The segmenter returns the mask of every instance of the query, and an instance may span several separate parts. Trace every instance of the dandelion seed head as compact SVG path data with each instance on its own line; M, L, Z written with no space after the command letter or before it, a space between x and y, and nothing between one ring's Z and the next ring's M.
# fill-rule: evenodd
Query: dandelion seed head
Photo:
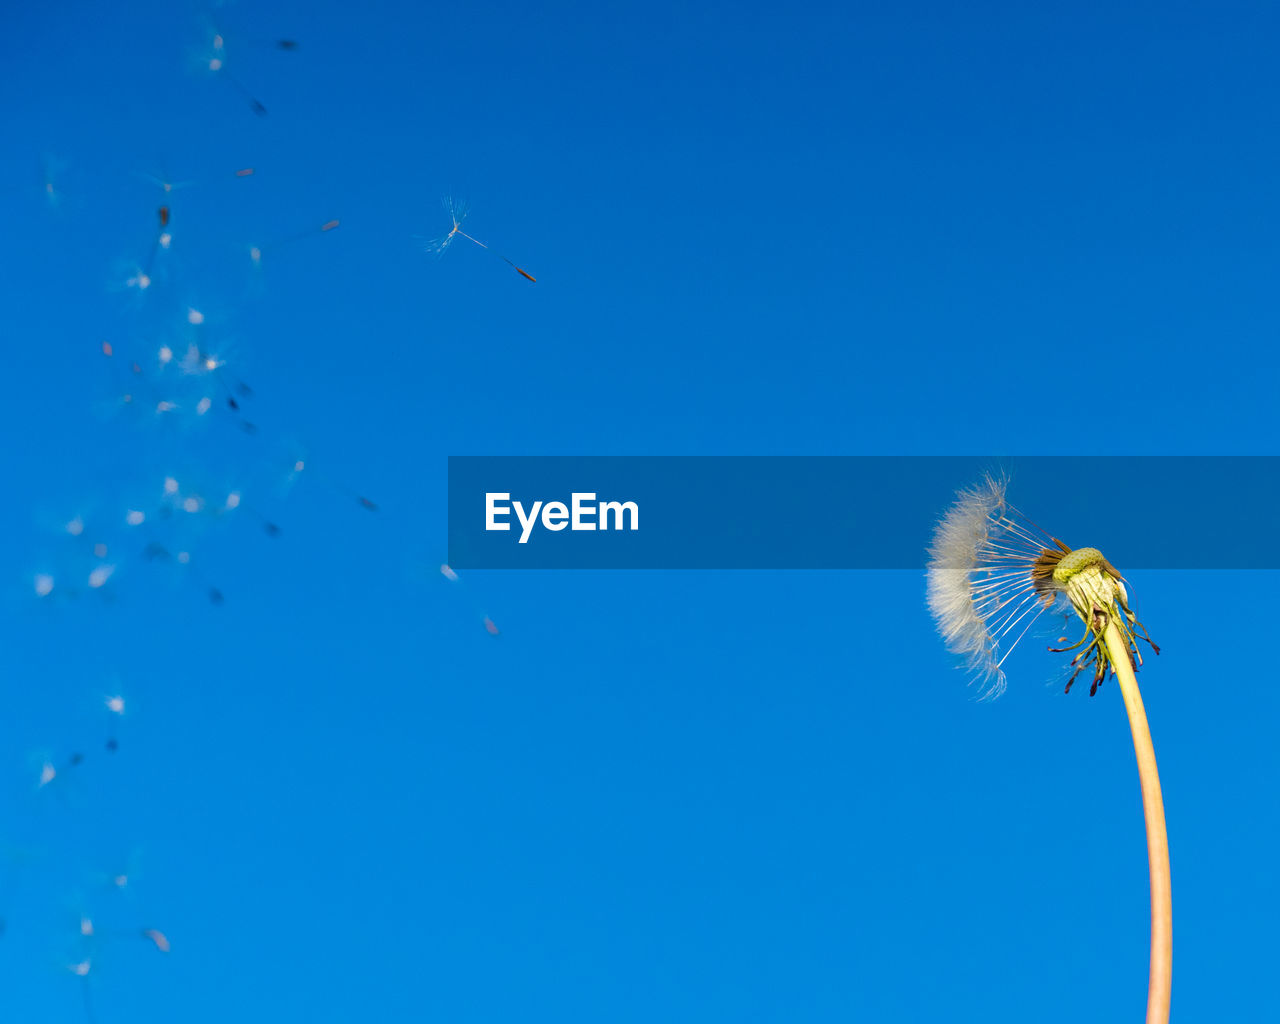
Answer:
M956 501L938 523L929 552L927 580L928 603L942 637L950 650L962 656L983 698L994 698L1005 690L1004 660L1042 613L1055 604L1061 589L1050 582L1044 558L1061 556L1055 549L1068 550L1007 504L1007 480L989 476L982 482L958 493Z

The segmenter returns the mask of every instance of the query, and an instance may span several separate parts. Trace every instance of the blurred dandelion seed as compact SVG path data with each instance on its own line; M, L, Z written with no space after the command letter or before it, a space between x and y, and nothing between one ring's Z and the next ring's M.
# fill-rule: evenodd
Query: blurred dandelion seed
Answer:
M500 630L492 618L472 602L476 613L480 616L483 627L490 636L500 636ZM440 574L452 584L465 591L466 589L457 572L446 563L440 566Z
M212 36L210 47L206 54L203 64L206 69L224 81L245 100L256 115L265 117L267 109L240 80L231 74L227 69L224 37L219 32Z
M160 952L165 953L169 953L171 948L170 942L165 934L157 929L150 928L142 930L142 936L151 941Z
M456 238L461 237L490 252L502 260L530 282L536 282L536 278L505 256L461 229L468 211L466 204L446 196L442 202L444 207L450 218L451 226L447 234L441 237L424 243L426 250L437 256L442 256Z
M1073 549L1046 532L1007 502L1007 480L988 476L982 483L959 492L955 502L938 523L928 555L927 600L947 647L964 657L972 673L985 684L984 696L996 696L1005 689L1004 663L1035 621L1051 608L1071 608L1084 625L1084 636L1071 648L1049 650L1058 653L1076 651L1066 691L1086 668L1092 671L1091 697L1109 673L1118 681L1130 723L1141 784L1149 859L1151 923L1147 1024L1166 1024L1169 1015L1172 951L1172 917L1168 845L1161 789L1146 715L1136 679L1136 670L1142 663L1137 640L1146 641L1158 655L1159 651L1131 609L1124 578L1096 548Z
M142 928L142 937L149 941L161 952L169 952L169 937L158 928Z
M98 589L104 586L110 578L116 567L109 565L95 567L89 574L88 579L88 586L94 589Z
M341 222L337 219L331 219L318 226L283 237L264 245L253 245L249 247L248 252L251 261L255 268L261 268L265 253L273 252L278 248L299 242L315 234L329 233L339 227Z

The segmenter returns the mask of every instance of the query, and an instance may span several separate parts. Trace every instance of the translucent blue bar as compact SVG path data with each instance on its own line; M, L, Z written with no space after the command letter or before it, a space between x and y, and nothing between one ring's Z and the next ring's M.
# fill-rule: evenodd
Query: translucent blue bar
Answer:
M1073 547L1097 546L1119 569L1280 569L1280 545L1270 542L1277 536L1280 456L951 457L740 457L726 456L453 457L449 458L449 562L461 569L922 569L934 524L960 489L992 474L1009 478L1008 500L1049 533ZM637 529L548 529L540 513L521 544L522 527L514 511L492 521L509 523L511 530L486 530L486 494L502 492L529 512L534 502L571 504L572 493L595 494L594 502L634 502L638 513ZM580 525L600 520L582 515Z

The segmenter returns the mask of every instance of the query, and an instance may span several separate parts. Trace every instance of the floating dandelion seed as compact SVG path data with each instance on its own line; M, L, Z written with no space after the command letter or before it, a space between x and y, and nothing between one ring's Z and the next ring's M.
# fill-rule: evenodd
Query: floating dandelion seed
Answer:
M115 567L110 565L97 566L89 573L88 580L88 586L94 589L98 589L104 586L111 576Z
M167 196L176 191L203 183L196 180L174 181L165 176L143 171L136 171L136 176L146 180L159 189ZM252 166L234 170L233 176L239 178L251 176L256 172ZM217 68L209 68L209 70L221 70ZM215 56L208 59L219 59Z
M1071 608L1084 624L1085 634L1072 648L1049 649L1057 653L1076 652L1066 690L1084 670L1092 671L1092 696L1109 673L1117 678L1128 716L1138 764L1148 844L1151 910L1150 963L1147 1024L1167 1024L1171 987L1172 925L1169 855L1162 796L1149 727L1135 674L1142 661L1137 644L1140 638L1160 653L1131 609L1124 578L1097 548L1072 549L1040 528L1006 501L1007 481L988 477L982 484L960 491L954 504L938 524L930 550L927 583L928 601L942 637L952 650L964 656L972 672L986 684L984 695L997 696L1005 687L1003 664L1037 619L1052 608Z
M256 268L261 268L264 253L273 251L280 247L292 244L303 240L314 234L328 233L339 227L341 222L336 218L325 222L318 227L305 230L283 237L265 245L253 245L248 248L249 256L251 261Z
M536 282L536 278L502 254L462 230L461 226L467 214L467 208L465 203L446 197L443 201L443 205L451 220L451 228L446 235L426 243L426 250L438 256L442 256L456 237L461 237L492 253L510 266L530 282Z
M500 629L489 615L476 606L476 612L480 615L483 627L490 636L500 636ZM465 587L458 574L448 563L440 565L440 573L446 580L460 588Z
M125 700L122 696L116 695L105 698L105 706L111 712L118 715L123 715L125 710Z
M286 487L292 487L301 478L303 473L344 497L354 501L367 511L380 512L380 506L373 500L345 484L323 473L318 472L309 462L303 459L295 459L283 482Z
M167 937L164 933L157 929L144 929L141 933L143 937L151 941L160 952L165 953L170 952L171 946Z
M54 578L48 574L37 574L34 578L34 589L37 596L44 597L51 593L54 588Z
M226 70L225 42L221 34L215 33L212 38L210 48L204 61L204 65L208 70L227 82L249 104L255 115L266 116L267 109L240 81Z
M177 190L184 189L196 183L192 181L172 181L167 178L146 172L134 172L140 177L151 183L167 195Z

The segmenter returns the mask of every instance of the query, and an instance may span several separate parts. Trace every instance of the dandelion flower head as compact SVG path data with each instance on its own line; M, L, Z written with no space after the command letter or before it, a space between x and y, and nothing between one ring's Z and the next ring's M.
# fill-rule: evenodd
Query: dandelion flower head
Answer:
M1007 480L989 476L979 484L962 491L937 526L929 554L927 581L928 603L942 637L952 651L963 656L984 697L997 697L1005 688L1004 662L1047 610L1074 611L1087 627L1083 640L1069 648L1049 648L1057 653L1076 651L1066 690L1087 667L1094 671L1092 694L1112 667L1101 638L1107 622L1115 620L1127 642L1134 665L1141 664L1134 638L1151 641L1130 609L1123 577L1096 548L1072 549L1040 528L1007 501Z

